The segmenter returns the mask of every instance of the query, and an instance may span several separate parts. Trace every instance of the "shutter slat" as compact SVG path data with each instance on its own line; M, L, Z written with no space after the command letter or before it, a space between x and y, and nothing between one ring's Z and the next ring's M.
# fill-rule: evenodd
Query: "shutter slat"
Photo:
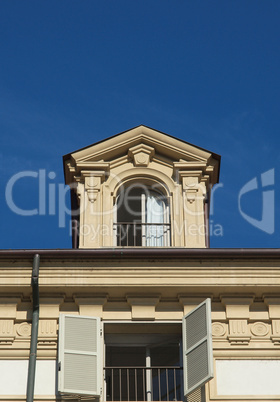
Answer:
M206 377L207 377L208 373L208 359L206 358L207 354L207 342L205 341L195 348L189 353L186 356L187 367L192 367L187 373L188 383L189 389L195 386L197 382L203 382Z
M76 317L65 316L65 349L70 350L76 350L88 352L97 352L97 339L95 335L97 331L97 322L94 318L92 321L91 317L86 318L78 316Z
M212 378L213 378L213 356L212 345L211 322L211 299L207 299L183 318L183 354L184 376L184 392L186 396L200 387Z
M101 376L101 358L100 335L100 319L95 317L87 317L67 315L60 315L59 330L59 359L61 363L61 369L59 372L59 393L81 395L100 396Z
M186 341L186 345L187 349L189 349L202 339L207 336L206 310L206 305L202 305L198 310L195 310L188 315L185 319L186 319L187 332Z
M89 391L95 395L97 391L97 385L96 366L97 368L96 360L96 356L92 356L75 354L66 353L65 358L64 381L65 389L85 390ZM72 368L75 367L75 370Z

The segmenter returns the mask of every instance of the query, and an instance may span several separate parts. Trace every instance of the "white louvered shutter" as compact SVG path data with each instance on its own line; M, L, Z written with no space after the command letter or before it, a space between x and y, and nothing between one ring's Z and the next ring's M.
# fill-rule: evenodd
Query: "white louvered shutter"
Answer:
M211 321L211 299L207 299L185 316L183 318L183 356L184 378L184 392L185 396L194 391L212 378L213 378L213 359Z
M102 363L101 361L100 322L100 318L69 315L60 315L59 330L59 360L60 364L59 379L59 392L80 395L100 396Z

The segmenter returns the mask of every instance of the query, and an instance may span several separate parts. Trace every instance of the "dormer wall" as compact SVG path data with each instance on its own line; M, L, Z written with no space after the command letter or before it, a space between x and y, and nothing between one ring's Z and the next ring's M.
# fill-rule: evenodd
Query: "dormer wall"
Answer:
M219 161L216 155L144 126L140 126L119 135L64 157L66 183L70 185L79 203L78 224L79 248L90 248L127 246L207 248L207 235L208 227L207 210L209 206L209 196L212 186L218 181ZM124 217L125 207L130 211L133 204L138 211L132 211L128 222ZM153 205L157 212L150 211ZM139 199L135 198L135 194L139 194Z

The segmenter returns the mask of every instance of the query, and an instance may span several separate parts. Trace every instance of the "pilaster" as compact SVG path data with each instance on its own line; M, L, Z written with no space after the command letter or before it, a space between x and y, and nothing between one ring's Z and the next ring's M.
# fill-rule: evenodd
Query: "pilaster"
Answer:
M102 240L101 236L102 232L102 216L103 212L102 203L102 197L101 186L106 176L106 170L81 170L81 182L84 183L84 189L83 204L80 205L81 222L80 227L80 243L82 247L88 248L101 247L102 245Z
M182 186L183 211L184 242L184 247L193 248L202 248L206 247L206 227L204 205L206 195L209 182L209 175L203 175L206 168L205 163L187 162L173 162L174 169L174 173L178 180Z

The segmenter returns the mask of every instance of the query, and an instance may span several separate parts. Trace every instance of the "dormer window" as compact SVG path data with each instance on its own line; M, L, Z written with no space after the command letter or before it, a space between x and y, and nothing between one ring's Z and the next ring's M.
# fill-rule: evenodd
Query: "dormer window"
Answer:
M73 246L81 248L140 247L175 247L198 248L208 247L208 214L209 208L205 207L205 200L213 185L218 181L220 156L145 126L139 126L75 152L64 157L66 183L71 185L72 195L71 201L75 231Z
M114 227L117 246L135 246L158 247L170 246L170 231L169 208L167 199L162 193L143 185L132 185L121 190L117 197L115 207L115 220Z

